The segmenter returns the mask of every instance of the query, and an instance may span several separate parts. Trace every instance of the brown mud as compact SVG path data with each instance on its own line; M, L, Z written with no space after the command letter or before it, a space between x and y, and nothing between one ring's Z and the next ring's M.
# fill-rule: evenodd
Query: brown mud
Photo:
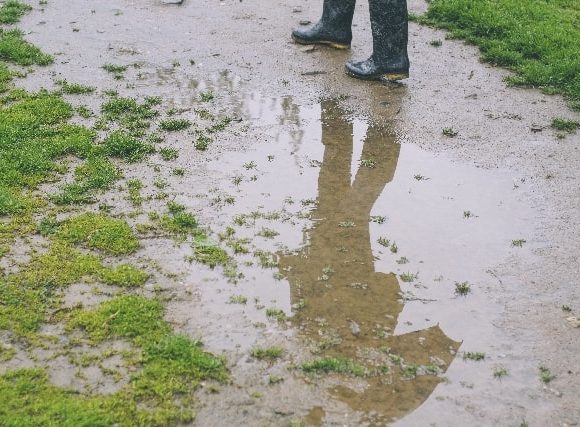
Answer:
M192 249L163 238L148 238L137 256L141 262L153 261L168 278L157 286L169 297L168 318L179 331L202 339L209 351L225 355L232 373L232 385L201 389L196 426L264 425L383 425L392 421L400 426L455 425L577 425L580 421L580 372L578 366L580 330L568 323L562 305L579 315L579 210L578 134L559 140L548 126L553 117L574 117L560 98L543 95L536 91L506 88L501 78L508 73L478 63L476 50L458 41L447 41L443 32L411 25L412 77L402 85L384 85L352 81L341 72L344 60L369 54L370 40L366 4L357 5L352 52L293 45L288 33L300 20L317 18L318 2L186 1L181 7L152 1L103 1L93 4L55 0L22 20L28 39L57 58L51 74L37 72L21 82L28 88L51 87L55 78L116 89L124 96L158 95L181 112L180 117L197 119L196 110L207 109L216 116L234 119L204 153L194 149L194 135L183 132L168 137L168 145L181 151L177 160L153 173L148 165L134 165L124 172L127 178L138 177L150 188L155 179L165 179L171 198L193 210L202 222L223 235L230 226L238 242L249 250L235 257L242 276L233 284L221 272L184 261ZM348 373L308 374L299 367L319 359L349 361ZM281 346L284 356L270 363L250 357L251 348ZM99 67L106 63L135 64L118 82ZM107 202L120 212L132 210L125 198L113 194ZM539 380L539 366L547 366L557 377L546 386ZM485 352L482 362L464 359L465 352ZM162 210L163 202L147 201L143 210ZM71 386L64 367L54 382ZM471 292L458 296L456 285L467 282ZM171 175L174 166L187 169L184 177ZM493 376L497 368L506 368L508 375L499 379ZM442 135L443 127L457 130L455 138ZM213 93L212 102L200 102L201 93ZM240 294L248 300L245 304L230 303ZM83 298L83 289L77 289L71 303ZM440 49L428 44L435 39L444 40ZM411 8L419 12L425 5L412 1ZM511 246L517 239L526 239L523 247ZM85 101L96 110L97 101Z

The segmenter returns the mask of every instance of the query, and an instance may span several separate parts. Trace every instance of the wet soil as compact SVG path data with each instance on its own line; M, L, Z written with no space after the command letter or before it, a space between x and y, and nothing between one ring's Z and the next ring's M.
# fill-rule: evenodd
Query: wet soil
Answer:
M343 62L369 54L370 45L367 4L357 5L352 51L346 52L292 45L288 31L302 20L314 20L320 12L318 2L186 1L181 7L153 1L102 1L92 5L55 0L23 19L28 39L58 58L52 73L31 75L21 84L31 89L51 86L54 77L113 89L130 96L157 95L182 112L180 117L197 119L200 108L232 120L225 132L217 134L206 153L194 149L194 135L182 132L168 139L168 145L180 149L180 157L153 177L149 165L133 165L125 174L149 184L162 177L172 198L191 209L219 235L231 227L248 252L235 256L242 276L233 284L219 271L184 261L192 248L159 238L148 239L137 256L152 261L168 274L158 285L170 298L167 317L179 331L202 339L208 350L227 357L233 382L216 390L213 385L200 390L196 425L290 425L302 421L309 425L521 425L577 425L580 421L579 329L566 319L579 313L579 135L558 139L549 126L553 117L575 118L561 99L530 90L506 88L501 78L507 73L478 63L476 50L431 29L411 25L410 46L412 77L400 86L358 82L343 76ZM320 358L347 360L364 370L364 374L305 374L300 365ZM251 348L281 346L284 355L273 363L250 357ZM117 82L100 67L106 63L139 64ZM540 380L539 366L547 366L557 377L545 386ZM465 351L486 353L483 361L464 359ZM131 210L126 201L113 197L116 211ZM470 291L463 297L456 287L467 282ZM213 93L212 102L200 102L201 93ZM188 172L182 177L169 173L176 166ZM444 127L459 132L453 137L442 135ZM230 303L239 295L248 299L245 304ZM418 12L426 5L412 1L411 8ZM429 45L434 40L443 40L441 48ZM151 200L145 209L161 209ZM498 368L509 374L497 379ZM70 301L82 299L81 289Z

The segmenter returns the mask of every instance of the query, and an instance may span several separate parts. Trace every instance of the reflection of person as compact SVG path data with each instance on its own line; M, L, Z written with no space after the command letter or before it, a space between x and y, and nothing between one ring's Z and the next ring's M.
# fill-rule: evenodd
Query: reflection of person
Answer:
M430 395L440 378L434 375L422 375L412 380L406 380L403 369L392 364L392 360L403 360L404 366L427 365L440 365L434 371L444 370L454 357L449 349L456 349L458 344L446 337L438 326L397 336L392 335L402 308L399 284L395 275L375 271L370 239L369 222L371 209L387 183L393 179L400 148L389 131L378 126L369 126L361 156L363 160L351 184L351 164L353 152L353 126L334 102L322 102L322 141L325 147L324 157L320 172L318 205L311 215L316 224L309 232L309 244L296 254L280 256L280 268L290 281L292 304L299 309L293 318L298 328L312 345L315 353L325 357L348 359L365 366L370 370L382 369L383 374L368 377L368 387L360 394L345 387L337 388L338 396L358 410L366 412L376 411L386 418L403 415L415 408Z
M409 74L409 61L407 52L408 30L406 0L369 0L370 17L373 40L373 53L367 60L359 62L350 62L346 64L346 73L353 77L368 80L386 80L391 81L405 79ZM336 48L349 48L352 40L351 26L355 7L356 0L324 0L322 17L315 25L307 29L297 29L292 32L293 39L299 44L326 44Z

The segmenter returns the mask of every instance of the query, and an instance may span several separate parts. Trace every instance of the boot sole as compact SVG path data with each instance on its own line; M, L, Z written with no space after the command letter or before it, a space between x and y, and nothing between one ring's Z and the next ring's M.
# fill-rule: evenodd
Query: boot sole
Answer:
M293 35L292 36L293 41L299 44L304 45L324 45L343 50L351 48L350 44L344 44L331 41L324 40L308 41L310 40L301 39Z
M383 81L392 82L402 80L409 78L409 72L401 72L385 73L377 75L373 75L367 76L353 73L347 68L345 68L345 73L351 77L356 78L361 80L376 81Z

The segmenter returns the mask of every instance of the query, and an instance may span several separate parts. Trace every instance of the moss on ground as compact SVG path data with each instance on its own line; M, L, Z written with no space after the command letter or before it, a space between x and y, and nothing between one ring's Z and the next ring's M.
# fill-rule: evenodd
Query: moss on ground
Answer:
M134 253L141 245L126 221L95 213L81 213L62 221L57 220L57 213L70 213L70 205L96 202L99 192L110 190L122 176L119 167L112 163L111 157L130 162L139 161L154 150L152 145L141 141L157 112L152 107L161 103L159 98L147 98L142 104L131 98L120 98L115 94L103 105L100 131L110 125L114 130L99 145L95 130L69 123L75 110L60 94L44 91L29 93L21 89L9 91L13 75L8 65L0 62L0 93L6 93L0 100L0 258L7 255L16 237L42 236L42 250L35 252L38 245L31 240L30 260L8 273L0 270L0 330L7 331L20 346L32 350L45 341L40 333L42 324L65 323L66 334L73 332L99 352L97 344L113 340L126 340L134 349L123 356L125 365L131 373L128 384L115 394L105 395L70 390L52 385L44 368L9 370L0 376L0 426L54 425L73 426L165 426L189 422L194 418L193 393L204 380L227 381L225 361L203 351L200 344L188 337L176 335L165 319L162 301L132 294L150 278L148 273L127 263L116 263L110 258ZM0 60L21 66L51 64L52 58L24 40L21 31L0 29ZM114 285L121 293L90 310L63 307L63 298L67 287L81 282ZM206 239L194 216L178 204L169 204L167 215L160 221L164 229L174 234ZM74 182L62 185L59 192L49 197L38 190L41 184L60 182L70 168L69 163L71 155L81 161L74 171ZM6 0L0 7L0 23L14 23L30 8L13 0ZM61 92L69 94L85 94L93 92L94 88L60 81ZM17 353L13 347L0 346L0 363L9 360ZM80 360L99 359L101 354L79 354ZM69 344L74 349L78 341L75 337ZM134 191L138 192L142 186L134 185Z
M6 0L0 7L0 24L12 24L17 23L24 14L32 9L30 6L15 0Z
M14 63L21 66L40 65L48 65L53 63L53 59L50 55L43 53L40 49L23 39L23 33L19 30L5 30L0 28L0 60Z
M130 226L125 221L111 218L101 214L91 213L85 213L72 218L64 223L57 233L57 237L72 244L80 244L92 249L97 249L105 253L116 256L130 254L136 251L140 245Z

